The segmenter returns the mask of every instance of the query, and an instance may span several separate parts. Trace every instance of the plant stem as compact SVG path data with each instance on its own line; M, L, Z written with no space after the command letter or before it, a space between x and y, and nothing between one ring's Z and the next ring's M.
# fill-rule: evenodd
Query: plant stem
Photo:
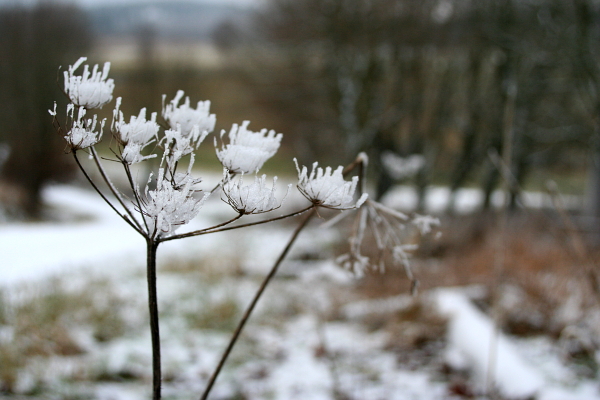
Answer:
M123 200L119 192L116 188L112 183L110 179L106 173L98 155L93 145L90 150L96 165L103 179L115 197L121 205L131 220L137 227L141 232L142 228L141 226L131 211L127 206ZM132 190L135 191L135 187L131 187Z
M73 149L73 155L76 162L80 170L81 170L85 177L94 189L107 204L127 223L135 230L142 235L145 236L143 232L125 215L120 212L108 199L102 192L94 182L83 167L78 158L75 151Z
M150 238L147 238L147 272L148 294L148 299L152 347L153 379L153 400L159 400L161 397L161 364L160 341L159 322L157 298L156 271L156 256L159 243Z
M299 234L307 224L311 218L316 214L316 207L312 207L311 212L307 214L295 230L287 244L268 274L263 281L251 302L247 308L219 362L211 377L203 394L200 399L202 400L206 400L219 374L229 355L241 333L246 323L267 286L276 273L280 265L289 252Z
M202 235L204 234L220 232L237 229L268 223L287 218L296 216L304 213L315 206L311 204L310 206L304 209L288 214L282 216L269 219L235 226L231 227L219 228L224 225L232 222L238 219L239 217L234 218L224 223L208 228L191 232L160 238L161 242L190 237Z

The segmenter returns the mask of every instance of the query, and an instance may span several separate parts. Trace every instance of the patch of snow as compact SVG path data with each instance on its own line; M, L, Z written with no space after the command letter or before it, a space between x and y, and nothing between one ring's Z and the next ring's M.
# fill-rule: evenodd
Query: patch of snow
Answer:
M461 362L468 362L477 376L480 384L484 385L489 373L493 378L493 382L501 394L509 398L526 398L536 395L546 384L542 374L535 368L527 363L508 338L496 330L491 320L476 308L464 294L459 291L448 289L441 289L435 294L439 310L445 315L449 317L448 342L453 351L461 354L465 357Z

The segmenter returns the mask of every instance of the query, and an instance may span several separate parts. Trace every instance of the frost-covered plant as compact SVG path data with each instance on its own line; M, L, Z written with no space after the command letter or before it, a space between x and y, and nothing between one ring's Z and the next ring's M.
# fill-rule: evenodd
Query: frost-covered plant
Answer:
M234 173L255 173L262 168L263 164L277 152L281 143L282 134L276 134L274 130L267 131L265 128L259 132L254 132L247 129L250 121L244 121L241 126L234 124L228 136L230 143L223 146L221 150L217 150L217 156L225 168ZM222 140L225 133L224 129L220 135ZM215 139L215 147L217 147L216 137Z
M332 167L326 167L324 171L316 162L312 165L312 170L310 174L304 165L300 170L296 159L294 159L298 173L299 182L297 186L300 192L310 201L317 206L340 210L344 210L358 208L364 203L368 196L366 193L363 193L356 203L354 200L354 195L358 181L358 176L354 176L350 182L344 180L343 173L343 166L339 166L336 170L332 171Z
M179 105L180 100L184 95L184 91L179 90L173 100L169 104L165 105L164 104L167 95L163 95L163 107L162 113L163 117L168 123L172 130L177 130L179 125L183 136L188 136L194 128L201 132L213 132L216 122L216 115L209 113L210 105L210 101L198 101L196 110L190 107L190 98L186 97L183 104Z
M278 177L273 178L272 188L266 187L266 174L260 177L256 176L253 183L248 185L243 185L243 174L237 182L229 178L229 173L225 168L224 175L223 192L224 200L235 210L241 214L260 214L275 210L281 206L290 189L291 184L288 186L288 190L280 202L276 200L275 193L275 185Z
M73 151L90 147L96 144L101 140L103 128L105 124L105 120L101 120L100 131L95 131L97 123L97 114L91 119L85 119L86 111L86 107L78 106L77 117L74 116L76 106L72 103L67 106L67 124L71 126L64 136L70 149ZM56 102L50 114L56 117Z
M144 156L140 153L146 146L156 141L160 126L156 123L157 112L152 113L150 120L146 120L146 109L142 108L138 116L131 116L129 123L125 122L123 114L119 109L121 104L121 96L116 101L116 106L113 112L113 120L111 126L111 131L116 140L123 146L122 156L123 160L130 164L138 163L147 159L156 157L156 153L148 156Z
M73 105L83 107L90 109L101 108L112 100L112 95L114 87L114 83L113 79L107 79L110 68L110 63L106 62L101 72L95 64L91 72L88 65L85 65L81 76L75 74L76 70L88 59L82 56L74 65L68 67L68 71L64 71L64 91Z
M189 96L180 104L185 92L179 90L174 99L165 105L166 96L163 95L162 123L157 122L157 113L151 113L148 120L145 107L127 121L120 109L122 100L118 97L113 113L111 150L116 161L121 164L132 194L121 193L112 183L94 146L101 140L105 120L101 121L100 129L96 130L98 117L84 118L90 109L99 108L111 101L114 84L112 79L107 79L110 64L106 63L101 73L95 65L91 72L88 65L84 66L82 77L74 74L86 59L82 57L64 73L65 93L69 99L64 126L60 124L55 105L50 111L55 127L64 138L77 164L92 186L109 206L128 224L145 239L147 251L148 299L153 360L153 399L161 398L161 378L160 335L156 283L156 256L158 247L163 242L255 225L305 214L304 218L294 231L287 245L258 290L247 309L211 377L202 396L205 400L229 354L260 297L301 231L320 207L341 211L358 209L360 222L351 241L351 252L339 261L357 273L362 272L356 265L364 266L371 261L359 252L367 224L381 236L377 246L389 247L397 259L404 263L407 247L393 236L394 227L390 220L380 217L385 214L405 219L400 213L396 215L376 203L369 202L357 175L348 181L344 178L357 167L362 174L366 165L366 156L361 155L347 168L321 168L314 164L310 174L306 167L298 168L298 190L311 202L308 206L288 214L243 224L235 222L247 215L269 213L279 208L289 192L291 184L280 200L275 196L277 177L273 178L272 187L267 187L265 175L249 178L247 174L256 174L267 160L275 154L280 146L282 134L266 129L256 132L248 130L249 121L233 125L228 136L229 142L219 149L215 137L216 156L224 168L223 178L216 187L201 190L202 179L196 176L194 168L195 152L204 140L215 129L216 117L210 111L210 101L199 101L195 110L191 108ZM189 223L200 211L207 198L217 190L222 190L221 199L233 208L236 214L232 218L210 227L189 232L175 233L179 229ZM112 197L106 195L80 162L79 152L88 153ZM135 182L132 169L143 163L153 169L143 189ZM417 223L424 231L435 222L422 217ZM148 161L154 158L161 159L157 164ZM181 169L187 156L187 169ZM222 143L225 133L222 129L220 136Z

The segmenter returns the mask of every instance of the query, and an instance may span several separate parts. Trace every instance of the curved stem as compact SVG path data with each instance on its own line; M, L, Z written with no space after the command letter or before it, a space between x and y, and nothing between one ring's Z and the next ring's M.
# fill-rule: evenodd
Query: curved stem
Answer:
M230 353L237 341L246 323L267 286L276 273L280 265L289 252L299 234L306 226L309 221L316 213L316 209L311 205L312 210L302 221L295 230L287 244L268 274L263 281L251 302L247 308L219 362L210 379L205 390L200 399L202 400L206 400L218 376Z
M158 244L160 243L147 238L147 271L148 299L152 348L153 385L153 400L157 400L161 398L161 361L160 340L159 323L156 280L156 257Z
M98 155L93 145L91 148L91 152L96 165L102 177L109 188L113 194L117 199L128 215L133 223L137 226L139 230L143 230L139 222L135 217L131 211L124 202L120 194L114 186L110 180L103 167L101 163ZM132 191L136 189L132 187Z
M297 211L293 213L261 221L254 222L235 226L231 227L219 228L220 227L230 223L239 218L238 216L232 220L226 222L213 227L182 234L170 236L165 238L161 239L162 242L167 241L189 237L197 236L205 234L212 233L220 232L237 229L263 224L275 221L300 215L311 209L315 207L312 203L310 206L304 209Z
M147 232L150 235L148 224L145 217L138 192L132 176L131 171L128 164L124 161L122 161L123 165L128 181L133 192L133 195L137 204L142 220Z
M135 230L142 235L145 236L144 232L139 229L127 216L122 214L106 197L100 190L91 178L83 167L78 158L75 151L73 151L73 155L76 162L80 170L81 170L85 177L94 189L109 206L126 222Z
M156 240L161 242L188 237L198 236L206 233L219 232L218 228L220 228L234 222L242 217L244 214L239 213L235 217L231 219L214 226L191 232L178 235L171 236L164 238L157 238Z

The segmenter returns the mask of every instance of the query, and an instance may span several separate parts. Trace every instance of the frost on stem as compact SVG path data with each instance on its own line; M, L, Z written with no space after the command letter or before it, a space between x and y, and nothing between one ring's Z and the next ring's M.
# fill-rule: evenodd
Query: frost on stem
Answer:
M189 136L195 128L201 133L205 132L209 133L213 131L216 123L216 118L215 114L209 114L210 105L210 101L198 101L196 110L190 107L190 98L186 97L183 104L179 105L180 100L184 95L184 91L179 89L174 99L168 104L164 104L167 95L163 95L163 105L162 116L168 123L172 130L180 129L183 136Z
M94 145L100 141L105 122L104 118L101 122L99 131L95 131L97 123L97 114L91 119L85 120L86 110L83 106L78 108L77 116L75 119L75 107L72 103L67 106L67 125L70 125L70 129L64 137L68 144L69 148L73 151L90 147ZM55 102L53 111L49 111L52 116L56 117L56 104Z
M111 130L113 135L120 144L124 146L121 156L124 161L130 164L138 163L147 159L156 157L156 154L145 156L140 153L147 145L155 141L159 130L159 126L156 122L157 113L152 113L150 120L146 120L146 109L142 108L138 116L131 116L129 124L124 121L123 113L119 109L121 102L120 96L116 102L116 107L113 113L113 120L111 126Z
M100 108L111 101L114 87L114 83L113 79L107 79L110 68L110 63L106 62L101 72L96 63L90 73L88 64L84 66L83 74L81 76L75 75L75 72L87 58L82 56L74 65L69 66L68 71L64 71L64 91L74 105L91 109Z
M233 173L254 173L258 171L268 159L272 157L278 150L281 142L282 134L276 134L274 130L263 129L259 132L253 132L247 129L250 121L244 121L241 126L234 124L228 136L230 143L222 146L221 150L216 150L217 156L223 166ZM220 135L222 140L225 133L224 129ZM217 147L217 142L215 137L215 147Z
M189 174L179 174L171 176L167 169L161 167L158 171L155 189L149 190L150 178L143 195L138 192L142 208L141 212L146 220L150 237L155 238L168 236L181 226L186 224L197 215L209 194L207 193L201 195L199 190L195 190L195 185L201 181L193 178ZM193 163L193 157L190 163L190 170Z
M366 270L371 269L385 270L385 261L386 255L390 256L393 263L404 268L408 278L415 284L415 280L411 270L409 252L416 250L418 246L413 243L407 243L410 237L414 235L414 230L410 227L417 229L419 234L424 235L430 233L433 227L439 225L439 220L435 217L416 215L412 218L407 215L368 199L359 210L355 220L352 234L349 239L350 248L349 252L338 257L336 261L344 267L358 276L362 276ZM365 239L369 233L376 251L374 258L366 256L362 252Z
M167 160L168 165L173 166L183 157L194 152L199 146L208 134L208 131L200 131L198 126L194 126L189 134L185 135L182 133L181 126L178 124L176 130L166 130L164 133L164 138L162 139L165 149L165 153L168 155Z
M224 173L223 195L222 200L229 204L231 207L241 214L256 214L265 213L279 208L282 204L290 190L291 185L288 185L288 189L282 200L278 202L275 196L275 185L278 177L273 178L272 188L268 188L265 183L266 181L266 174L260 177L256 176L253 183L247 185L243 185L243 175L235 182L229 179L229 172L225 168Z
M362 194L358 201L354 204L354 195L358 182L358 176L354 176L351 181L345 181L343 177L343 167L339 166L334 172L330 166L324 170L318 166L318 163L314 163L310 174L305 166L300 169L296 159L294 159L298 173L299 181L297 185L300 192L310 201L314 204L322 207L340 210L344 210L358 208L365 202L368 196L365 192Z

